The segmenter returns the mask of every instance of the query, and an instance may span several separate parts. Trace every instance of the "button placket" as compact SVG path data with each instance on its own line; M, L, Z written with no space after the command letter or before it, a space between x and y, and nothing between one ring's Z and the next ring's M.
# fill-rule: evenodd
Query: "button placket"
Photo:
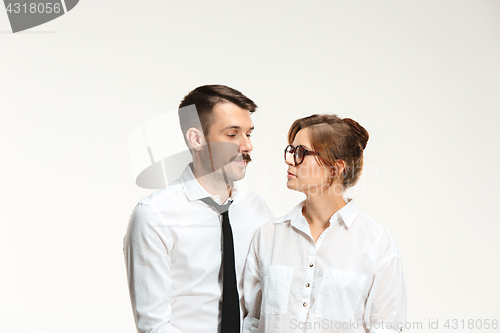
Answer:
M318 248L319 247L321 242L324 237L324 236L328 231L330 228L330 226L328 227L323 231L319 237L316 242L316 248Z
M314 277L316 258L316 246L312 239L308 255L307 262L305 270L305 280L303 285L302 298L302 308L299 314L299 319L298 317L299 322L306 322L308 312L310 308L310 301L312 289L311 287Z

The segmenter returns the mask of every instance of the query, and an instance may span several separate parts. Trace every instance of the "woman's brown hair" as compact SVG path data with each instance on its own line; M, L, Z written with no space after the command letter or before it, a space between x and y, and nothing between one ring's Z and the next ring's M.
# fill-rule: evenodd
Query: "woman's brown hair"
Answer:
M343 160L345 164L344 172L340 175L335 175L343 178L343 187L346 189L354 185L361 175L363 163L363 151L366 147L369 136L368 132L357 122L349 118L342 119L335 115L320 115L317 114L296 120L292 125L288 133L288 143L292 144L298 132L304 128L309 128L313 150L319 153L319 157L318 161L321 165L325 164L334 167L338 160Z

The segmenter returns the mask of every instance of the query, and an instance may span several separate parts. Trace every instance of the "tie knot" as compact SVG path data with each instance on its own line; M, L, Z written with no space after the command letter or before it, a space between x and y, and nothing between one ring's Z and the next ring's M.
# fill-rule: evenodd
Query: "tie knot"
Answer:
M208 197L200 199L202 201L206 204L213 207L219 214L223 214L223 213L228 211L229 207L232 203L232 202L230 199L226 204L222 205L221 205L215 202L212 198Z

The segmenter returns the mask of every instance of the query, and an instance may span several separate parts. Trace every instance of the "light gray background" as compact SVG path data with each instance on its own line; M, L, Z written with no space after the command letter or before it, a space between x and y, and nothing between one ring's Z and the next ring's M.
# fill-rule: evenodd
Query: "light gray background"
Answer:
M201 84L222 83L241 90L261 106L252 118L256 127L253 137L254 153L247 180L248 187L262 195L277 216L285 214L303 197L286 189L282 153L288 128L294 119L316 113L333 113L359 121L372 135L365 151L366 170L360 182L349 194L366 214L388 228L397 239L404 264L408 294L408 320L423 323L425 332L429 321L438 319L441 328L446 319L500 319L499 218L499 150L497 129L500 118L500 1L314 1L244 2L84 0L67 15L23 33L11 34L5 10L0 10L0 128L2 160L0 178L0 320L2 332L134 332L121 244L130 213L139 199L150 192L135 186L126 142L131 131L145 121L175 108L186 92Z

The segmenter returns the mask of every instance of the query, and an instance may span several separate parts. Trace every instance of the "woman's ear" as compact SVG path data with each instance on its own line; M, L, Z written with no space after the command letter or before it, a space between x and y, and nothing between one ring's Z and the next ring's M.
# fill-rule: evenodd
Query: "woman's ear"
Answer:
M338 175L336 176L343 174L345 177L346 168L346 164L344 160L337 160L334 169L334 175Z
M334 167L330 167L329 174L328 183L331 185L336 174L335 169Z
M191 127L186 133L186 138L189 145L189 148L194 150L196 151L200 151L205 144L206 144L204 135L203 134L200 130L194 127Z

